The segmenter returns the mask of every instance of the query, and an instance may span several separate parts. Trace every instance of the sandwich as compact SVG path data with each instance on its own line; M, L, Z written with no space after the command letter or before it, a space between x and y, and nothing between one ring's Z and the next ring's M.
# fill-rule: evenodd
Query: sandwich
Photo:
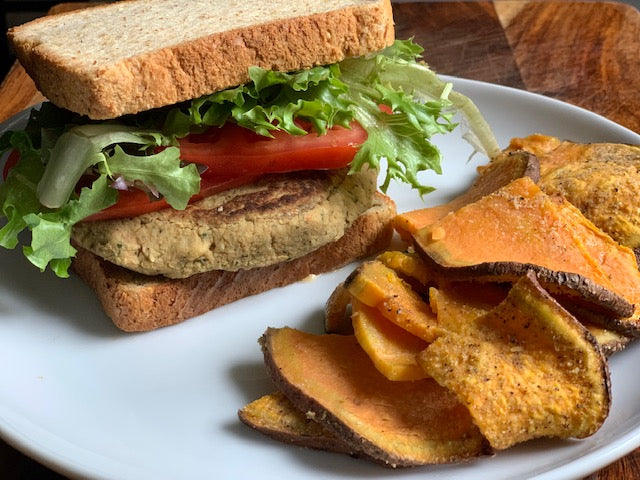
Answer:
M389 0L334 0L330 2L267 0L259 3L212 0L128 0L46 17L9 30L8 36L19 61L48 101L31 111L25 130L5 132L0 139L0 149L7 154L0 194L0 207L6 220L0 231L0 246L13 249L22 242L24 255L37 267L67 278L71 269L94 290L113 323L124 331L145 331L178 323L227 303L343 266L386 247L392 236L393 201L383 193L393 179L411 184L420 196L432 190L419 181L422 170L440 171L440 154L429 138L455 129L454 113L463 112L478 148L490 155L498 150L491 132L471 101L453 90L420 61L421 46L394 38L392 11Z

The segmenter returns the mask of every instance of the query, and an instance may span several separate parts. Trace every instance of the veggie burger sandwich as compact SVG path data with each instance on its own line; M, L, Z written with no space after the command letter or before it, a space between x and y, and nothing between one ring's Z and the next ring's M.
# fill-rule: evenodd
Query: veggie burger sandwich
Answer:
M422 49L410 41L395 41L389 0L266 0L259 2L208 0L129 0L46 17L9 30L8 35L17 57L48 101L32 111L24 130L4 133L0 147L7 157L0 197L4 225L0 230L0 245L11 249L24 242L23 252L32 264L66 278L71 268L95 290L112 322L125 331L142 331L173 324L226 303L338 267L384 248L390 240L394 203L378 190L378 172L383 169L382 192L393 179L407 182L423 194L431 190L419 183L418 172L429 169L439 171L439 153L428 138L454 129L453 111L466 113L481 144L490 144L483 122L469 100L454 91L418 60Z

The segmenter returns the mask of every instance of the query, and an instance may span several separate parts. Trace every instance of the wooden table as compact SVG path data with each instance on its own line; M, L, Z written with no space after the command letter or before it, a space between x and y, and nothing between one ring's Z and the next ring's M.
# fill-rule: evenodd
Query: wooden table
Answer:
M436 72L516 87L543 94L589 109L640 133L640 13L632 7L617 3L553 1L522 1L497 0L489 2L399 3L394 4L397 38L414 36L416 41L425 47L425 58ZM0 87L0 121L41 100L33 85L20 67L15 66ZM62 478L0 441L0 471L3 479L51 479ZM607 468L590 476L589 480L612 480L640 478L640 448Z

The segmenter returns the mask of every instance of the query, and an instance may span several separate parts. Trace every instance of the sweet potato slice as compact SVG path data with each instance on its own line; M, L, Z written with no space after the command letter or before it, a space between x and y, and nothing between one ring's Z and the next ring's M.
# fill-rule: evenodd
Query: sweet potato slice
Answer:
M351 318L351 311L350 307L351 301L351 295L345 287L343 282L338 284L328 299L325 305L325 333L346 334L344 335L353 334L353 328Z
M428 376L417 362L417 355L427 346L427 342L412 334L388 320L375 308L369 307L354 299L352 304L353 310L352 319L354 334L359 344L371 359L375 367L388 379L394 381L406 381L422 379Z
M604 327L635 334L640 333L640 276L633 251L621 246L591 223L574 207L564 200L546 195L526 176L495 192L454 212L432 225L421 230L414 236L416 249L441 274L453 278L514 281L531 269L535 271L544 288L563 302L572 302L603 314L603 318L616 318Z
M430 292L430 305L437 317L439 325L447 330L460 333L478 317L486 314L503 300L508 292L502 285L488 283L482 284L471 282L454 282L438 288L431 287ZM620 333L585 322L580 318L576 317L594 337L606 357L623 349L631 342L631 338Z
M296 409L282 392L276 392L262 397L248 404L237 413L243 423L264 434L279 441L304 447L353 455L355 452L338 438L302 412Z
M448 390L431 379L408 382L391 382L378 372L353 336L335 335L316 335L289 328L268 328L261 340L267 369L277 386L289 399L296 408L317 421L362 456L391 467L408 466L454 462L490 453L485 440L473 424L469 413Z
M447 331L460 333L470 328L474 328L474 323L477 318L486 314L498 305L506 296L508 292L502 285L489 283L484 284L472 282L454 282L437 288L431 287L430 292L430 304L437 317L438 324Z
M539 184L543 191L549 194L560 194L576 207L596 225L621 244L635 249L640 247L640 212L636 206L640 190L640 145L633 145L610 143L595 143L581 144L541 135L532 135L527 137L512 139L508 149L499 155L508 155L508 151L523 150L532 152L539 158L541 178Z
M437 319L429 307L416 292L391 269L387 267L379 261L375 260L363 263L345 280L345 287L353 297L368 306L376 308L388 319L400 327L428 342L432 341L436 337L440 330L437 324Z
M624 349L632 340L632 338L617 332L594 325L586 323L583 324L596 340L605 356L608 357Z
M498 156L487 165L478 168L479 175L470 188L447 203L433 207L415 210L399 214L394 219L392 223L395 229L405 241L410 242L412 235L422 228L432 224L450 212L475 201L487 195L508 184L513 180L525 176L532 178L536 183L540 176L538 160L535 156L528 152L522 151L513 151Z
M439 276L431 269L418 254L414 252L387 251L378 255L376 259L391 269L395 271L397 275L409 284L416 291L422 293L428 293L428 287L438 284Z
M380 254L376 259L389 268L413 290L420 295L428 296L428 287L437 284L437 279L434 272L428 269L427 265L418 254L398 251L387 251ZM351 295L347 289L343 281L334 290L325 304L325 333L353 334L353 328L351 318Z
M475 327L462 333L450 332L437 339L418 357L424 369L441 384L455 392L461 402L467 406L476 424L495 449L503 449L527 440L540 437L583 438L596 432L607 417L610 404L610 380L606 361L595 341L585 328L540 287L532 271L514 285L505 300L487 314L475 320Z

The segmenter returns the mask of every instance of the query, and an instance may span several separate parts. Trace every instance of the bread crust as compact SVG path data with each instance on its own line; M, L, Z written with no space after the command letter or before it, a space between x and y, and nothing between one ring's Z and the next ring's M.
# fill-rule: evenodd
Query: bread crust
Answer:
M103 260L86 250L79 249L72 265L74 272L95 291L106 313L119 329L129 332L147 331L175 324L236 300L299 281L313 274L319 274L339 268L357 259L371 255L387 247L393 235L391 221L396 214L395 203L387 196L377 193L375 205L356 220L340 239L300 258L270 266L234 272L217 270L196 275L182 279L170 279L158 276L147 276L129 271Z
M292 18L276 18L248 27L227 30L110 62L90 60L91 52L82 51L81 44L61 47L39 41L37 30L53 20L78 14L74 12L43 18L9 30L8 35L19 60L40 91L55 104L94 119L109 119L187 100L247 82L249 66L286 71L304 69L317 65L334 63L350 56L357 56L382 49L394 42L394 32L390 0L373 0L369 2L356 2L351 6L317 14ZM132 1L97 7L106 15L110 9L119 7L124 10L119 14L125 17L127 6L144 0ZM76 58L68 53L75 49L79 52Z

